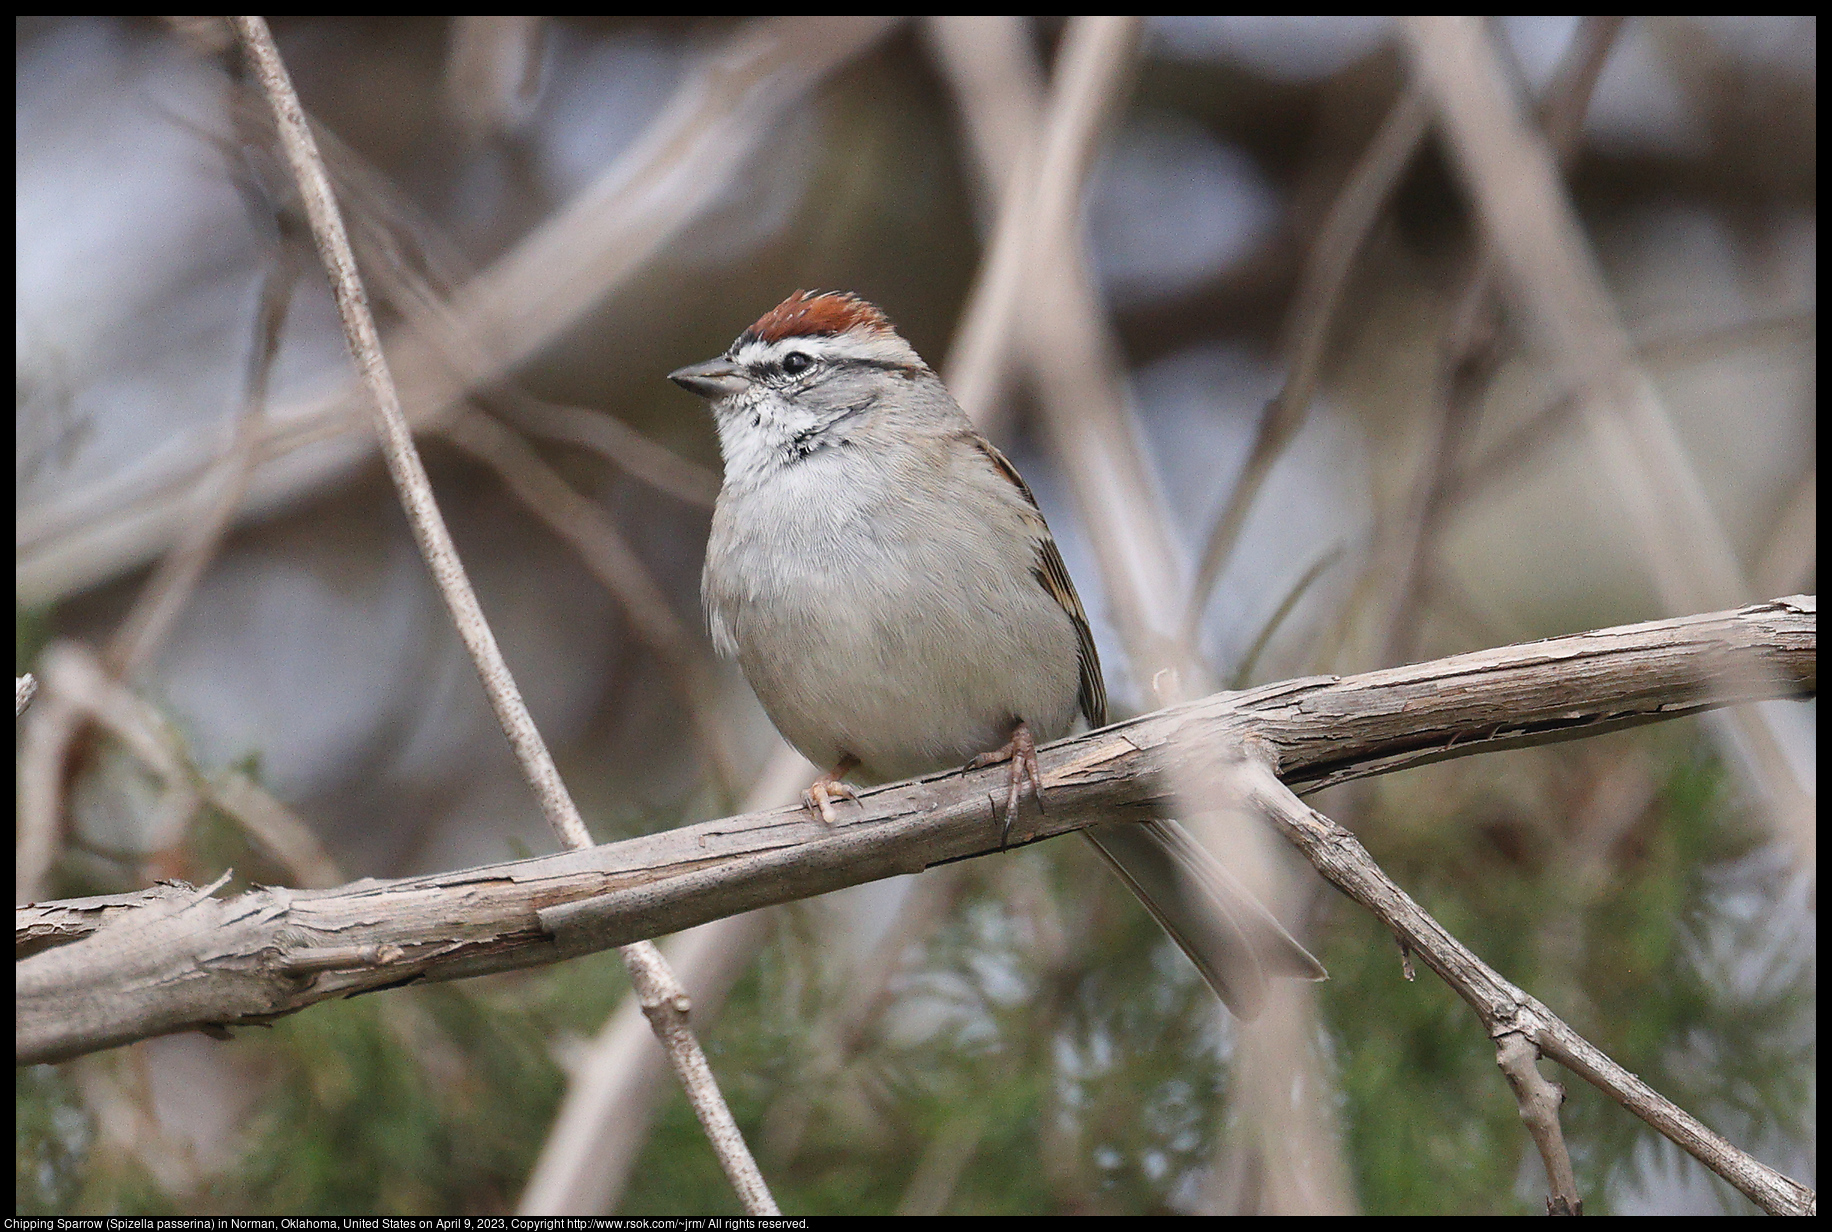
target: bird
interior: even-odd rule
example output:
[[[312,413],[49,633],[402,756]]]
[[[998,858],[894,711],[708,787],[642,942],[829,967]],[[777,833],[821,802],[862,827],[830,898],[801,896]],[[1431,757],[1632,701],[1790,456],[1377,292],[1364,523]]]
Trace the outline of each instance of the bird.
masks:
[[[1027,783],[1044,806],[1036,745],[1107,722],[1107,696],[1090,622],[1038,503],[1012,463],[977,430],[941,381],[877,306],[849,292],[801,290],[745,328],[722,356],[670,372],[671,381],[711,404],[724,468],[702,572],[702,598],[713,648],[736,664],[780,735],[824,772],[803,795],[806,809],[835,825],[835,802],[857,797],[846,781],[887,782],[964,766],[1009,763],[1000,846],[1005,846]],[[1099,824],[1081,831],[1238,1016],[1255,1014],[1271,977],[1323,979],[1325,969],[1175,820]]]

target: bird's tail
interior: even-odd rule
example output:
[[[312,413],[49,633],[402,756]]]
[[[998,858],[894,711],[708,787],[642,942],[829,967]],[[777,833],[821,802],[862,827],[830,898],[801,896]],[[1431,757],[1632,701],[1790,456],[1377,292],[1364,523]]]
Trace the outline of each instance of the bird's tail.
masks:
[[[1081,831],[1195,965],[1226,1006],[1239,1017],[1250,1019],[1259,1011],[1270,978],[1326,979],[1327,971],[1225,867],[1173,819],[1147,822],[1102,824]]]

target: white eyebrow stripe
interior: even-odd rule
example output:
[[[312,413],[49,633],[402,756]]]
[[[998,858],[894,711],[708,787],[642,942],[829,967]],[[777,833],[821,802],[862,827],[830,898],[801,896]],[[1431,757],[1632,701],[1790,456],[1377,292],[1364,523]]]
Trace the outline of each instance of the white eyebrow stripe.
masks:
[[[734,362],[747,366],[776,362],[792,352],[801,351],[815,358],[831,362],[853,359],[908,366],[921,365],[920,358],[901,337],[890,331],[853,329],[841,334],[792,336],[773,340],[755,339],[738,348],[731,356]]]

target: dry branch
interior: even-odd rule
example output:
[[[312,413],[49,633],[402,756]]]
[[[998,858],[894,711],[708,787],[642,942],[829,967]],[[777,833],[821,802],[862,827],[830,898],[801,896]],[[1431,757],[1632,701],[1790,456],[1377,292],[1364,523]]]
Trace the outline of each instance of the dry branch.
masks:
[[[789,110],[830,74],[893,30],[901,18],[840,16],[767,18],[743,24],[726,43],[701,57],[657,119],[598,179],[453,295],[438,319],[413,320],[390,335],[387,349],[412,420],[421,425],[547,346],[588,311],[627,284],[690,225],[713,207]],[[195,492],[228,469],[223,426],[212,424],[176,439],[143,466],[70,489],[21,511],[16,520],[16,585],[36,603],[104,581],[160,553],[184,525]],[[272,510],[337,481],[370,456],[364,393],[360,384],[271,409],[244,513]]]
[[[797,808],[721,819],[597,848],[455,872],[316,891],[261,889],[230,899],[172,900],[168,894],[19,908],[18,937],[67,941],[19,962],[16,975],[17,1061],[52,1061],[154,1035],[214,1024],[264,1022],[327,998],[420,980],[451,979],[543,964],[674,931],[715,918],[999,850],[999,769],[945,774],[864,791],[861,808],[830,829]],[[1742,609],[1573,635],[1344,678],[1305,678],[1203,699],[1049,746],[1040,753],[1050,812],[1021,816],[1013,841],[1029,842],[1099,822],[1153,818],[1169,797],[1165,774],[1179,769],[1187,752],[1257,740],[1275,751],[1284,783],[1316,786],[1482,751],[1570,739],[1762,698],[1812,696],[1816,690],[1816,598],[1797,597]]]
[[[1554,1092],[1517,1089],[1522,1080],[1535,1089],[1544,1083],[1532,1066],[1533,1053],[1564,1064],[1711,1169],[1770,1214],[1810,1214],[1817,1207],[1814,1192],[1759,1161],[1663,1097],[1576,1032],[1539,1001],[1506,980],[1460,942],[1385,875],[1353,834],[1297,799],[1275,776],[1269,760],[1249,742],[1237,764],[1255,803],[1331,883],[1392,928],[1404,954],[1416,953],[1470,1006],[1498,1046],[1498,1060],[1520,1097],[1522,1113],[1546,1159],[1552,1191],[1549,1208],[1581,1209],[1557,1124]]]
[[[276,128],[310,223],[313,239],[330,279],[346,341],[368,393],[382,453],[420,549],[528,783],[561,843],[577,852],[591,849],[590,835],[519,692],[459,558],[421,462],[380,339],[330,181],[299,99],[264,20],[257,16],[233,16],[242,49],[273,110]],[[723,1168],[750,1215],[779,1213],[718,1089],[706,1059],[688,1025],[689,998],[657,949],[644,938],[627,941],[620,950],[639,1000],[667,1052]],[[360,956],[360,965],[380,964],[401,949],[386,943]]]

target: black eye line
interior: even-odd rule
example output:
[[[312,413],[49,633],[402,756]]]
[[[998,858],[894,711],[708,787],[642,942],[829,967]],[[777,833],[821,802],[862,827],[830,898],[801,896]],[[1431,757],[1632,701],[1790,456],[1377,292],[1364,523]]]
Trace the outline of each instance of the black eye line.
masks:
[[[787,352],[781,359],[757,359],[747,366],[754,379],[762,380],[774,377],[799,378],[819,370],[850,368],[875,369],[906,377],[916,375],[919,370],[908,364],[894,360],[870,358],[860,355],[844,355],[818,356],[802,350]],[[786,367],[789,357],[800,355],[809,362],[807,366],[795,372],[789,372]]]

